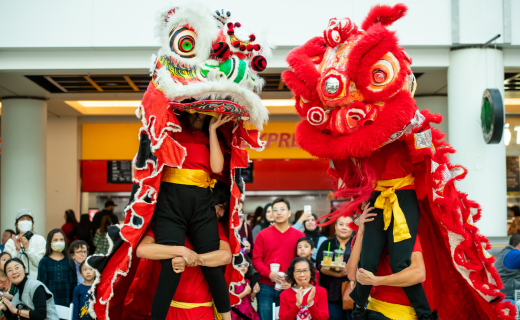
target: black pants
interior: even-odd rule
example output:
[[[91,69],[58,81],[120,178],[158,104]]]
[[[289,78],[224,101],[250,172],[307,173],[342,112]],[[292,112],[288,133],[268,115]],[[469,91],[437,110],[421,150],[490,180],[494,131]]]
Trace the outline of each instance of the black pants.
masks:
[[[367,310],[367,319],[370,320],[391,320],[391,319],[378,312],[370,310]]]
[[[195,251],[200,254],[211,252],[219,249],[220,241],[216,213],[214,207],[218,201],[209,188],[205,188],[161,182],[159,194],[153,218],[154,224],[155,241],[159,244],[175,246],[185,246],[185,236],[187,235]],[[178,285],[182,273],[175,273],[172,268],[171,259],[161,260],[161,272],[156,292],[153,301],[151,315],[151,320],[164,320],[166,316]],[[218,312],[225,313],[230,311],[230,303],[228,290],[222,267],[201,267],[200,267],[207,282]]]
[[[385,245],[388,245],[390,260],[390,266],[393,273],[397,273],[411,265],[411,256],[415,243],[418,231],[420,216],[420,210],[415,190],[400,190],[396,192],[399,204],[405,216],[408,227],[412,238],[398,242],[394,242],[393,231],[394,221],[393,216],[388,229],[384,231],[384,224],[383,209],[374,209],[372,213],[378,213],[374,220],[365,224],[365,228],[362,246],[362,250],[360,256],[359,267],[374,273],[375,274]],[[422,284],[419,283],[412,286],[402,288],[407,296],[419,319],[424,314],[430,315],[431,311]],[[358,284],[352,292],[351,297],[358,306],[365,306],[372,287]],[[374,206],[375,201],[381,192],[374,192],[370,200],[370,206]]]

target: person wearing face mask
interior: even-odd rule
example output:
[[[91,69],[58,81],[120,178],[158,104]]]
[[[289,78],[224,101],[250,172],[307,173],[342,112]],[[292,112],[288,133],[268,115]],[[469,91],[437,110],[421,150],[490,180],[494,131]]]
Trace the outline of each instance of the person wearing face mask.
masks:
[[[54,229],[49,232],[47,239],[47,247],[45,256],[41,260],[38,269],[38,280],[42,282],[53,294],[55,304],[68,307],[72,301],[74,289],[77,284],[77,278],[75,265],[69,257],[69,253],[68,246],[65,235],[61,229]]]
[[[15,223],[16,231],[16,236],[14,235],[9,239],[5,245],[5,251],[11,254],[12,258],[19,258],[24,262],[29,278],[37,280],[38,276],[38,266],[40,261],[45,254],[46,250],[46,241],[44,237],[33,233],[33,229],[34,221],[32,213],[29,209],[22,209],[17,212]]]

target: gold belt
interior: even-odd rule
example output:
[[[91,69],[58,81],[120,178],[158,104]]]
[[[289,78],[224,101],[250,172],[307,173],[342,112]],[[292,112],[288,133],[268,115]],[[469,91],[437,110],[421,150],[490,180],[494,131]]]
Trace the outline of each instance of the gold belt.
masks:
[[[414,178],[411,173],[405,177],[396,179],[378,181],[375,191],[381,191],[381,193],[376,200],[374,205],[376,208],[383,209],[384,221],[385,225],[383,230],[387,230],[390,224],[393,212],[394,222],[393,234],[394,236],[394,242],[399,242],[403,240],[410,239],[411,237],[405,216],[399,205],[395,191],[406,186],[414,185]]]
[[[161,177],[161,181],[178,184],[187,185],[192,185],[203,188],[208,188],[208,186],[212,190],[216,183],[216,179],[212,179],[209,173],[203,170],[191,169],[181,169],[169,167],[164,167]]]
[[[219,320],[223,319],[219,312],[217,311],[213,301],[202,303],[196,303],[180,302],[173,300],[172,299],[170,306],[174,308],[185,309],[191,309],[199,307],[212,307],[215,317],[215,319]]]
[[[417,320],[417,316],[413,307],[400,305],[398,304],[394,304],[382,301],[369,297],[367,309],[370,310],[381,313],[386,317],[391,319],[410,320]]]

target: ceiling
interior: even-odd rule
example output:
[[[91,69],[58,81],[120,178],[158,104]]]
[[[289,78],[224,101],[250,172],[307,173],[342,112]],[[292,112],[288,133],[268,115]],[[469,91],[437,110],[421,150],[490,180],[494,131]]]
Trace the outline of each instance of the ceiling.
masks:
[[[31,75],[25,76],[29,79],[51,93],[91,93],[108,92],[114,93],[137,92],[145,92],[151,79],[150,75],[134,75],[131,74],[127,75],[36,75]],[[266,81],[263,91],[290,91],[281,79],[281,74],[266,73],[261,75]]]

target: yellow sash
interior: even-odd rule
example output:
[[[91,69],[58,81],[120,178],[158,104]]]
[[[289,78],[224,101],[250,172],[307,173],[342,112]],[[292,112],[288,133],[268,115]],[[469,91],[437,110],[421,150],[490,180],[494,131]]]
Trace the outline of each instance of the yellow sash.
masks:
[[[376,200],[374,206],[380,209],[384,209],[384,221],[385,225],[384,230],[387,230],[390,224],[393,212],[394,222],[393,234],[394,236],[394,242],[397,242],[411,238],[411,237],[404,214],[399,205],[395,190],[399,189],[406,186],[414,185],[414,177],[410,174],[405,177],[396,179],[386,180],[379,180],[375,190],[377,191],[381,191],[381,193]]]
[[[208,188],[208,186],[212,190],[216,183],[216,180],[211,178],[210,174],[206,171],[193,169],[181,169],[169,167],[164,167],[161,178],[161,181],[178,184],[187,185],[192,185],[203,188]]]
[[[202,303],[196,303],[180,302],[173,300],[172,299],[170,306],[174,308],[185,309],[191,309],[199,307],[212,307],[215,317],[215,319],[220,320],[222,320],[222,316],[217,311],[213,301]]]
[[[382,301],[369,297],[367,309],[370,310],[381,313],[386,317],[391,319],[408,320],[417,320],[417,316],[413,307],[394,304]]]

